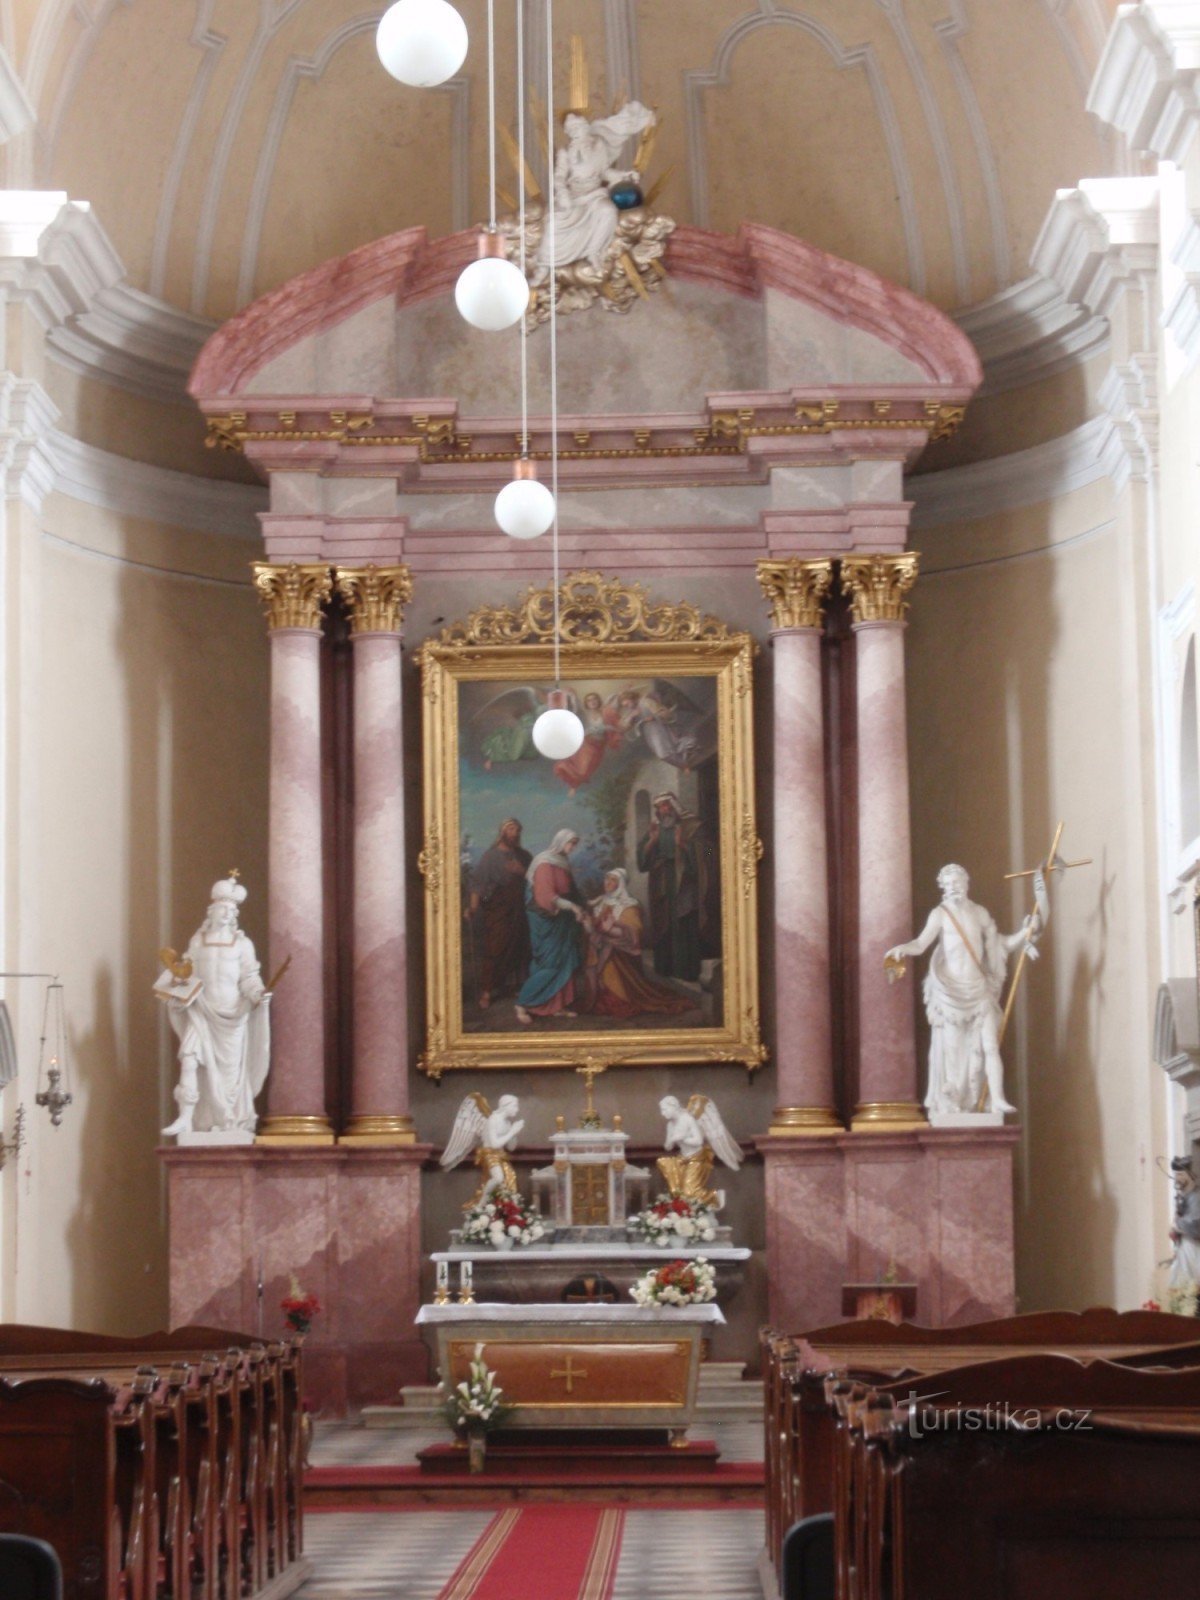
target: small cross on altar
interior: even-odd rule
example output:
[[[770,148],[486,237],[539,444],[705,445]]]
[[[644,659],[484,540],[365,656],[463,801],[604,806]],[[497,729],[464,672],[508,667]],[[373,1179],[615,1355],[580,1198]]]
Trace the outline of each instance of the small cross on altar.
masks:
[[[589,1057],[582,1066],[578,1066],[575,1070],[585,1079],[586,1089],[586,1104],[579,1123],[581,1129],[597,1129],[601,1127],[601,1119],[594,1106],[593,1093],[594,1079],[606,1071],[608,1064]]]
[[[588,1376],[587,1369],[576,1369],[572,1367],[573,1358],[569,1352],[565,1359],[565,1369],[552,1369],[549,1376],[553,1379],[562,1378],[566,1380],[566,1392],[569,1394],[573,1393],[573,1383],[575,1379],[585,1380]]]

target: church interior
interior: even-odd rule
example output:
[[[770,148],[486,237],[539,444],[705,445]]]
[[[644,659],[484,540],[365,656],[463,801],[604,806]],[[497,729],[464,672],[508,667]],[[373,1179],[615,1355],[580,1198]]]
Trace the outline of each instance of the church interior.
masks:
[[[28,1600],[720,1600],[1103,1600],[1200,1593],[1200,714],[1196,666],[1200,569],[1200,0],[0,0],[0,583],[0,1594]]]

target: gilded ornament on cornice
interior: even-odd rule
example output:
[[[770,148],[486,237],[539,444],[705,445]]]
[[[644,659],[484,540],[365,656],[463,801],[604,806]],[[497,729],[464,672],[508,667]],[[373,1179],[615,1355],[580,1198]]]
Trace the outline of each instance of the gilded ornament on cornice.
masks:
[[[332,593],[332,575],[328,565],[254,563],[253,568],[255,586],[268,620],[269,629],[297,629],[320,630],[322,623],[322,608]]]
[[[906,552],[895,555],[844,556],[840,566],[841,589],[850,600],[853,624],[902,621],[908,608],[907,596],[916,582],[920,558],[917,552]]]
[[[951,437],[964,417],[965,407],[932,400],[921,402],[865,399],[861,401],[820,400],[712,412],[704,425],[691,429],[691,444],[680,442],[678,423],[656,428],[644,425],[626,431],[629,443],[619,442],[620,430],[575,429],[557,452],[561,463],[620,460],[688,459],[744,456],[755,439],[828,435],[835,432],[925,430],[933,441]],[[393,431],[372,413],[329,412],[327,425],[298,428],[296,411],[274,408],[270,414],[276,426],[250,427],[246,410],[209,416],[206,445],[228,451],[243,450],[247,444],[314,442],[366,449],[403,447],[415,450],[419,464],[511,465],[513,446],[489,432],[490,448],[476,448],[475,436],[460,431],[456,416],[412,415],[403,431]],[[548,442],[531,444],[527,454],[532,461],[548,461],[552,454]]]
[[[832,585],[833,565],[830,559],[804,559],[793,557],[783,560],[764,560],[757,563],[757,578],[772,611],[772,626],[773,630],[818,629],[822,626],[823,605]]]
[[[564,576],[559,586],[560,640],[565,645],[589,645],[639,641],[724,643],[735,640],[739,635],[719,619],[686,602],[652,602],[641,585],[605,577],[599,571],[585,570]],[[554,642],[554,597],[553,588],[532,588],[513,606],[481,606],[463,622],[445,628],[437,641],[425,647],[440,654],[484,646]]]
[[[350,609],[352,634],[397,633],[402,628],[404,606],[411,598],[413,586],[410,568],[404,565],[381,567],[370,564],[357,568],[337,568],[335,576],[337,590]]]

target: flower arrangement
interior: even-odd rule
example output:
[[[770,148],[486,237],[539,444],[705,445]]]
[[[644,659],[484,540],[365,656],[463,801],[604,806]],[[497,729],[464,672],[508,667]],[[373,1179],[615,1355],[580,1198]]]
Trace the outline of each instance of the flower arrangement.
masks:
[[[715,1210],[701,1202],[661,1194],[653,1205],[629,1218],[626,1227],[635,1236],[657,1245],[671,1246],[680,1241],[695,1243],[711,1243],[716,1239],[717,1223]]]
[[[1168,1294],[1168,1311],[1173,1314],[1191,1317],[1200,1317],[1200,1285],[1193,1283],[1186,1283],[1170,1287]]]
[[[512,1408],[503,1401],[503,1392],[496,1382],[496,1373],[488,1368],[483,1359],[483,1343],[476,1343],[469,1367],[469,1376],[448,1393],[443,1403],[443,1410],[448,1422],[457,1431],[481,1429],[486,1430],[498,1427]]]
[[[303,1334],[308,1332],[314,1319],[322,1309],[321,1303],[315,1293],[303,1292],[294,1272],[290,1277],[290,1293],[280,1303],[288,1327],[296,1333]]]
[[[537,1214],[528,1210],[521,1196],[513,1190],[501,1188],[495,1190],[479,1204],[471,1208],[466,1214],[461,1232],[463,1242],[477,1242],[501,1249],[530,1245],[544,1237],[545,1230]]]
[[[637,1304],[644,1306],[664,1305],[681,1306],[710,1302],[716,1298],[715,1271],[705,1257],[698,1257],[690,1261],[676,1260],[647,1272],[630,1288],[630,1294]]]

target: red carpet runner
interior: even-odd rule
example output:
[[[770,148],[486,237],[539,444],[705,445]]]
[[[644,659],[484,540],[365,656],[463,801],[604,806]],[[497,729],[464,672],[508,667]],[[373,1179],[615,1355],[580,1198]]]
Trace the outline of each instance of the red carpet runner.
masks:
[[[438,1600],[531,1600],[536,1594],[536,1600],[608,1600],[613,1588],[620,1548],[625,1513],[619,1509],[560,1504],[514,1508],[498,1513],[440,1595]]]

